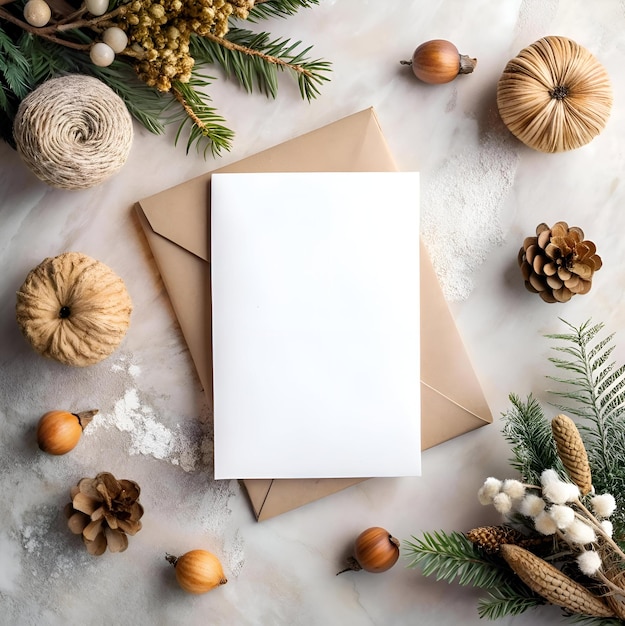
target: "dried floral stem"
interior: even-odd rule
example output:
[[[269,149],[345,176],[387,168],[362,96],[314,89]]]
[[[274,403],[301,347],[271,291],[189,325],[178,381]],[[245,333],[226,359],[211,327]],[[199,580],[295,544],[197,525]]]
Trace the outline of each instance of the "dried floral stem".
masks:
[[[0,8],[0,18],[5,19],[5,20],[18,26],[27,32],[36,35],[60,45],[77,50],[88,51],[90,47],[88,44],[82,44],[58,38],[49,32],[56,32],[56,30],[42,32],[43,29],[34,27],[26,22],[20,20],[4,9]]]
[[[311,71],[307,69],[274,56],[268,55],[260,51],[244,46],[240,45],[221,37],[209,33],[203,36],[211,40],[224,47],[232,51],[237,51],[252,56],[256,56],[262,59],[263,61],[288,68],[298,73],[311,77],[313,75]]]
[[[618,594],[625,597],[625,591],[620,587],[614,583],[604,574],[599,570],[596,574],[597,578],[604,584],[614,593]]]
[[[584,515],[581,515],[576,512],[576,516],[584,521],[589,521],[594,525],[595,529],[623,560],[625,563],[625,553],[604,529],[601,524],[591,512],[578,500],[574,503],[583,511]]]
[[[63,31],[76,29],[86,27],[91,27],[107,21],[111,19],[127,12],[127,5],[123,5],[111,11],[100,16],[88,19],[81,19],[68,23],[60,23],[44,27],[42,29],[38,29],[38,32],[48,29],[52,31]]]

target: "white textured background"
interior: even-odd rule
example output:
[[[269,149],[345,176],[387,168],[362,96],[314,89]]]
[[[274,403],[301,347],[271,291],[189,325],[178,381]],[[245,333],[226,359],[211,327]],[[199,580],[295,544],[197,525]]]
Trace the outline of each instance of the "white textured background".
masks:
[[[336,578],[354,537],[367,526],[382,525],[403,540],[427,530],[465,530],[498,518],[477,503],[475,493],[486,475],[508,476],[508,451],[499,431],[498,416],[508,408],[507,394],[532,392],[547,403],[550,345],[542,334],[563,330],[559,317],[578,324],[591,317],[617,333],[616,361],[625,360],[625,314],[622,308],[625,217],[623,182],[625,3],[621,0],[469,0],[322,0],[320,5],[290,18],[260,24],[276,36],[284,34],[314,45],[313,53],[333,62],[332,80],[312,105],[299,100],[296,86],[284,79],[277,101],[246,93],[220,79],[211,89],[214,101],[237,134],[233,150],[215,163],[173,147],[173,137],[154,137],[138,126],[130,160],[116,177],[91,191],[56,191],[37,181],[8,146],[0,146],[0,284],[4,297],[0,304],[0,487],[4,499],[0,511],[0,624],[96,624],[359,625],[478,624],[475,591],[425,579],[403,561],[383,575],[349,574]],[[422,478],[371,481],[261,524],[256,523],[236,482],[211,481],[212,445],[208,412],[188,354],[150,254],[131,209],[135,200],[373,105],[400,169],[422,172],[422,233],[496,420],[494,424],[424,453]],[[508,59],[543,35],[565,35],[592,50],[613,77],[615,107],[605,131],[587,147],[560,155],[543,155],[520,145],[503,127],[495,107],[495,84]],[[40,359],[24,342],[14,321],[15,292],[29,271],[44,258],[78,249],[112,266],[125,279],[135,305],[131,329],[119,350],[106,361],[82,371]],[[548,305],[524,290],[516,262],[517,249],[540,221],[581,225],[605,261],[589,295],[576,297],[566,305]],[[124,553],[92,559],[66,528],[62,512],[72,483],[103,470],[140,482],[145,510],[144,527]],[[452,39],[462,52],[478,58],[476,73],[438,87],[422,85],[400,64],[421,42],[434,38]],[[198,547],[212,550],[221,558],[230,583],[206,596],[191,598],[178,590],[163,555]],[[41,413],[54,408],[78,410],[101,409],[78,448],[59,459],[40,454],[34,441],[34,428]],[[548,608],[504,624],[559,624],[560,611]],[[391,432],[380,446],[393,446]]]

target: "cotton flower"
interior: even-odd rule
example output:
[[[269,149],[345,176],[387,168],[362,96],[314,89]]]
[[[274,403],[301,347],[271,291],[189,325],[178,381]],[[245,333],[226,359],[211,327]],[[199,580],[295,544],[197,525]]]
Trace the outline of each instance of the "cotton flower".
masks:
[[[566,529],[566,538],[572,543],[580,545],[584,545],[596,542],[596,534],[592,527],[581,520],[577,519]]]
[[[519,500],[523,498],[525,494],[526,489],[524,485],[520,481],[512,479],[506,479],[503,483],[502,487],[502,491],[508,495],[511,499],[515,500]]]
[[[495,496],[501,491],[502,481],[493,477],[488,477],[478,492],[478,498],[481,504],[486,505],[492,504]]]
[[[575,521],[575,512],[569,506],[559,505],[555,505],[550,508],[549,514],[560,530],[565,530]]]
[[[550,469],[543,471],[541,478],[541,482],[543,490],[543,495],[550,501],[555,504],[564,504],[575,500],[579,498],[579,488],[574,484],[565,482],[560,479],[555,471]]]
[[[590,502],[594,513],[600,517],[610,517],[616,508],[616,502],[614,497],[609,493],[593,496]]]
[[[594,551],[583,551],[577,558],[578,566],[582,573],[588,576],[593,576],[597,574],[602,564],[601,559],[598,553]]]
[[[557,524],[549,514],[545,510],[536,517],[534,522],[536,530],[540,533],[544,535],[552,535],[556,533],[557,529]]]
[[[600,522],[600,525],[607,536],[612,537],[614,530],[612,522],[609,520],[604,520]]]
[[[520,513],[528,517],[535,518],[544,510],[545,506],[543,499],[533,494],[527,494],[520,504],[519,509]]]
[[[493,499],[493,504],[496,510],[500,513],[505,515],[511,511],[512,507],[512,499],[506,493],[500,492]]]

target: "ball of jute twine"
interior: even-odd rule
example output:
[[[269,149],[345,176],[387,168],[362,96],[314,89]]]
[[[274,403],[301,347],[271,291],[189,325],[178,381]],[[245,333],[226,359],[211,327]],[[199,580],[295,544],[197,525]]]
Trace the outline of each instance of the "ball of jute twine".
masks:
[[[82,75],[68,75],[48,80],[34,90],[21,102],[14,122],[13,133],[18,152],[23,160],[38,178],[54,187],[66,189],[86,189],[101,183],[120,169],[126,161],[132,144],[133,134],[132,119],[122,99],[99,79]]]

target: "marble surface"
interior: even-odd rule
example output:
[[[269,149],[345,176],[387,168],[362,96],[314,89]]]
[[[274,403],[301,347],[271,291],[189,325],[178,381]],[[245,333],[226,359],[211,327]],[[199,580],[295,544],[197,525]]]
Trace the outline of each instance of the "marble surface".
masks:
[[[625,224],[622,139],[625,133],[623,54],[624,0],[487,0],[423,2],[419,0],[321,0],[320,6],[265,24],[269,31],[314,44],[314,53],[333,62],[332,80],[313,104],[300,101],[295,85],[284,79],[276,101],[246,93],[222,79],[210,87],[214,101],[237,134],[233,150],[214,162],[173,146],[173,135],[157,138],[138,126],[130,156],[121,172],[95,189],[73,192],[55,190],[38,181],[7,145],[0,146],[0,283],[4,297],[0,306],[0,591],[2,624],[169,624],[402,626],[407,624],[478,625],[477,591],[425,578],[404,559],[386,574],[349,573],[336,577],[358,532],[372,525],[384,526],[402,540],[429,530],[463,531],[499,518],[477,502],[476,492],[486,476],[509,476],[509,451],[501,436],[499,415],[509,407],[508,393],[534,394],[547,404],[550,344],[542,335],[563,330],[560,316],[576,325],[591,317],[616,334],[615,360],[625,361],[625,326],[623,257]],[[210,416],[193,366],[151,255],[131,208],[136,200],[372,105],[401,170],[420,170],[423,181],[423,232],[453,313],[495,418],[495,423],[423,453],[423,477],[372,480],[276,518],[257,524],[237,481],[213,482]],[[524,147],[507,132],[496,112],[494,89],[506,61],[542,35],[566,35],[592,50],[612,75],[615,105],[606,130],[589,145],[567,154],[544,155]],[[107,360],[85,369],[69,368],[36,356],[21,336],[14,319],[15,293],[29,270],[44,258],[77,249],[111,265],[125,279],[135,305],[131,328],[119,349]],[[605,260],[591,292],[564,305],[548,305],[524,289],[516,263],[517,249],[538,223],[562,220],[583,227]],[[146,523],[125,553],[92,558],[66,528],[62,511],[72,484],[105,469],[141,484]],[[438,87],[422,85],[397,61],[409,57],[417,44],[432,38],[449,38],[463,52],[479,59],[475,73]],[[200,547],[216,552],[224,564],[229,584],[202,597],[180,592],[164,555]],[[36,421],[45,410],[101,410],[76,449],[62,458],[39,453],[34,438]],[[548,608],[501,622],[520,625],[561,623],[560,610]],[[394,446],[391,432],[379,445]]]

